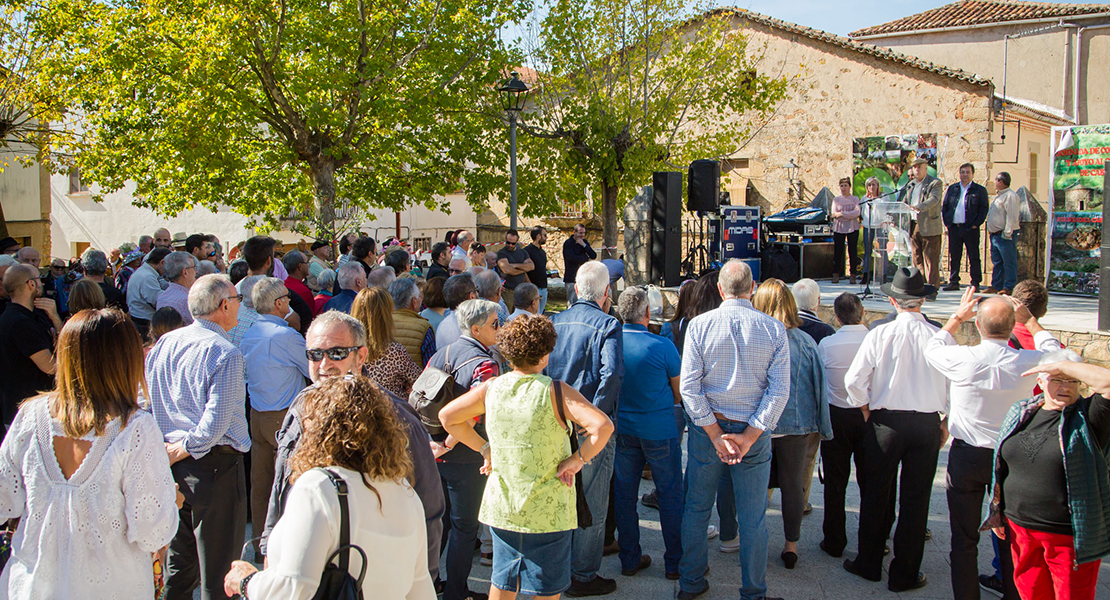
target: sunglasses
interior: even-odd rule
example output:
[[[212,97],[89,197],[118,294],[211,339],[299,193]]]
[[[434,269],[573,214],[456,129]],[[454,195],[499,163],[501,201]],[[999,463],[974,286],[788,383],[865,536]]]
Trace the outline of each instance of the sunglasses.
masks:
[[[214,257],[218,255],[217,251],[212,251],[206,256],[210,257]]]
[[[334,361],[344,360],[353,352],[358,350],[361,347],[335,347],[326,349],[306,349],[306,355],[310,362],[320,362],[325,355],[330,359]]]

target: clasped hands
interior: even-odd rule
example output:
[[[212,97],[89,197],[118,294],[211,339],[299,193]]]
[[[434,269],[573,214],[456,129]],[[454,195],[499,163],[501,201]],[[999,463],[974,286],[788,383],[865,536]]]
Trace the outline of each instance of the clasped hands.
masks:
[[[721,461],[731,465],[735,464],[739,464],[755,442],[757,438],[753,438],[745,433],[721,433],[709,433],[709,437],[713,444]]]

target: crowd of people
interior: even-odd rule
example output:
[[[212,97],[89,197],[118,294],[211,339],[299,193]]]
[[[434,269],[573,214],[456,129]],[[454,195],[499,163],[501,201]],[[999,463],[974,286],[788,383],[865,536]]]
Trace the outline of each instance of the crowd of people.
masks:
[[[327,240],[282,253],[273,237],[253,236],[224,256],[219,240],[198,233],[177,250],[165,230],[113,251],[87,250],[78,263],[40,271],[33,247],[0,255],[0,391],[4,432],[0,453],[0,518],[8,519],[11,551],[0,580],[9,597],[166,598],[311,598],[333,559],[372,597],[465,600],[599,596],[614,593],[618,581],[599,575],[604,555],[618,555],[622,577],[653,576],[653,560],[642,548],[638,504],[658,510],[664,545],[660,578],[677,581],[679,599],[695,598],[709,590],[708,553],[714,538],[721,552],[739,554],[743,599],[769,598],[767,508],[776,488],[781,498],[784,543],[779,558],[787,569],[807,568],[799,543],[818,455],[825,470],[821,551],[840,558],[849,545],[846,498],[853,470],[860,493],[857,553],[843,569],[866,580],[881,582],[888,553],[887,586],[894,593],[919,588],[932,486],[942,446],[952,437],[947,466],[953,595],[977,599],[983,587],[1007,598],[1093,598],[1100,558],[1110,553],[1107,452],[1110,429],[1110,371],[1084,363],[1037,323],[1047,310],[1048,293],[1033,280],[1014,284],[1011,297],[982,297],[970,286],[944,326],[925,318],[921,306],[937,290],[916,267],[903,268],[881,289],[891,300],[892,316],[867,326],[859,297],[842,293],[833,304],[837,329],[819,319],[820,289],[814,280],[757,282],[741,260],[681,285],[673,317],[664,323],[646,288],[613,289],[614,257],[598,260],[580,225],[562,247],[568,306],[547,314],[547,230],[535,227],[526,246],[512,229],[497,252],[478,247],[471,231],[455,231],[430,248],[428,265],[417,265],[407,246],[354,234],[340,239],[337,261]],[[997,540],[997,572],[977,572],[980,531]],[[492,566],[489,590],[470,589],[474,561]],[[974,320],[981,342],[971,347],[955,342],[961,325]],[[425,411],[429,395],[448,393],[441,410]],[[641,480],[649,476],[656,489],[640,497]]]

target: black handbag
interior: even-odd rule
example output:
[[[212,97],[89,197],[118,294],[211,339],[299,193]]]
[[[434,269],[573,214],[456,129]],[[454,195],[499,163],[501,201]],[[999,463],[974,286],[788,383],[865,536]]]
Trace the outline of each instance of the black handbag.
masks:
[[[316,592],[312,597],[313,600],[363,600],[362,584],[367,571],[367,556],[359,546],[350,544],[350,527],[348,507],[348,488],[344,479],[329,469],[323,469],[336,489],[339,501],[341,522],[339,547],[328,559]],[[349,571],[349,560],[352,549],[358,552],[362,559],[362,566],[358,579],[352,577]],[[338,565],[332,562],[338,556]]]
[[[575,488],[578,528],[583,529],[593,525],[592,515],[584,493],[581,470],[575,474]],[[556,405],[561,420],[566,424],[571,448],[571,455],[579,451],[579,444],[576,432],[576,425],[568,421],[565,416],[562,390],[560,382],[556,381],[554,383]]]
[[[456,384],[454,374],[464,366],[489,357],[480,356],[465,362],[457,367],[453,367],[450,362],[450,346],[445,351],[445,361],[443,369],[428,365],[413,384],[409,399],[409,403],[416,411],[421,421],[430,434],[436,435],[445,433],[438,416],[440,410],[458,396],[467,391]]]

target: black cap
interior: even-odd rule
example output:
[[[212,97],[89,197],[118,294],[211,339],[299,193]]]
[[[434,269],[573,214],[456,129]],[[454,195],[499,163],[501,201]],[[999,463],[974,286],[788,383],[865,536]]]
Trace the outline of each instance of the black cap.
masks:
[[[314,251],[320,248],[330,246],[330,243],[320,240],[316,240],[311,246],[311,250]]]
[[[0,252],[6,251],[10,248],[17,246],[20,246],[20,243],[12,237],[6,237],[0,240]]]

